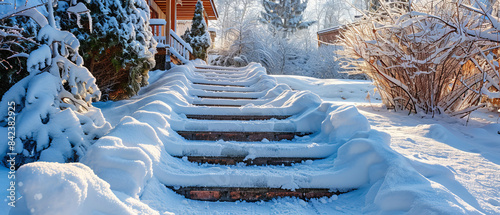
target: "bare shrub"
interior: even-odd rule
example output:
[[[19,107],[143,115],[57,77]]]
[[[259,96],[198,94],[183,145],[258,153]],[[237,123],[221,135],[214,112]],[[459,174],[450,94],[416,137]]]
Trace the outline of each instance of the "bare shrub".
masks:
[[[366,15],[362,20],[350,26],[343,33],[343,37],[340,42],[345,48],[338,53],[346,60],[344,66],[349,68],[353,66],[373,79],[382,97],[384,103],[387,107],[399,110],[407,110],[411,112],[423,112],[431,115],[444,113],[454,116],[466,116],[471,112],[484,105],[484,97],[495,98],[500,98],[497,92],[499,88],[498,45],[498,17],[484,15],[485,8],[475,8],[471,6],[472,2],[445,1],[433,1],[418,5],[414,4],[408,7],[408,3],[383,3],[379,10]]]

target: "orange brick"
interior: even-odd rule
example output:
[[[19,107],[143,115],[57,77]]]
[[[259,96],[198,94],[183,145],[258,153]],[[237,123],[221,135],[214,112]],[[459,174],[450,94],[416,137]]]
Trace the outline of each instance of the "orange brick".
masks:
[[[220,200],[221,195],[219,191],[190,191],[190,198],[196,200],[215,201],[217,201],[219,198]]]

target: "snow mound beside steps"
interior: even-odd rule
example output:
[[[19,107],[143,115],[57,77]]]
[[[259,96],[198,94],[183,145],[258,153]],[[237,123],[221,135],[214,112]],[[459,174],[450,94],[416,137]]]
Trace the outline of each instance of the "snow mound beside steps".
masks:
[[[186,212],[193,201],[182,204],[169,204],[166,199],[172,198],[172,191],[160,185],[167,184],[175,187],[186,186],[235,186],[248,187],[263,186],[294,190],[302,188],[329,188],[333,190],[356,190],[342,195],[347,199],[360,204],[362,208],[358,213],[405,212],[415,214],[441,213],[452,214],[481,214],[477,210],[445,187],[425,177],[414,168],[415,162],[411,162],[390,148],[390,135],[371,129],[367,119],[353,106],[342,106],[326,103],[310,92],[302,100],[295,97],[301,93],[286,89],[272,97],[260,97],[266,101],[259,105],[249,103],[242,108],[221,108],[205,107],[197,110],[205,111],[209,114],[252,114],[266,112],[297,115],[290,123],[301,124],[302,128],[316,131],[314,136],[285,143],[261,142],[261,146],[267,144],[282,150],[301,141],[313,148],[321,145],[330,147],[331,153],[324,159],[295,164],[291,167],[275,166],[231,166],[198,164],[171,156],[188,153],[183,145],[190,144],[173,130],[174,124],[188,121],[183,115],[195,110],[191,104],[197,97],[190,94],[194,81],[211,83],[196,71],[194,63],[180,66],[164,74],[155,82],[145,88],[132,100],[103,105],[103,114],[108,117],[108,112],[118,113],[125,117],[109,121],[115,127],[107,136],[100,139],[90,148],[80,164],[57,164],[40,162],[23,166],[18,173],[18,181],[24,185],[21,190],[24,209],[37,214],[47,214],[66,211],[76,214],[84,214],[98,212],[113,214],[156,214],[171,211]],[[263,81],[276,84],[272,77],[262,74],[258,76],[245,76],[241,81],[242,85],[255,86]],[[263,69],[259,64],[251,64],[243,69],[233,69],[245,73]],[[267,84],[257,87],[254,91],[271,91],[274,87]],[[418,164],[418,169],[434,169],[426,164]],[[217,141],[214,145],[231,145],[226,141]],[[204,69],[222,70],[220,68],[203,65]],[[56,185],[58,189],[53,189],[46,184]],[[217,150],[206,146],[205,150]],[[259,154],[251,149],[248,153]]]

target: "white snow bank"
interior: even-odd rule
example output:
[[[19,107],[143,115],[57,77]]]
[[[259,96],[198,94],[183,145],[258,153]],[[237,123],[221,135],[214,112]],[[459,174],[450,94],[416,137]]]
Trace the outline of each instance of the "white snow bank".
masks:
[[[346,141],[344,140],[351,138],[354,134],[358,132],[369,131],[370,127],[369,123],[365,116],[361,115],[355,107],[351,105],[345,105],[341,106],[331,105],[327,111],[328,114],[326,119],[321,123],[321,133],[326,136],[330,142]]]
[[[403,212],[413,214],[482,214],[479,211],[457,196],[442,185],[428,179],[418,172],[408,160],[390,148],[389,144],[390,136],[384,133],[373,130],[366,133],[362,132],[358,133],[349,141],[339,148],[337,157],[333,165],[344,169],[344,174],[351,175],[346,179],[353,183],[357,183],[364,184],[359,188],[367,189],[365,196],[365,212],[379,211],[385,213]],[[332,178],[334,181],[340,179]]]
[[[124,215],[145,214],[159,214],[142,203],[135,201],[130,201],[123,203],[111,190],[109,184],[95,175],[90,168],[80,163],[67,164],[37,162],[24,165],[18,170],[16,175],[20,193],[22,197],[17,203],[16,207],[11,210],[11,214],[93,214],[120,214]]]
[[[85,157],[80,161],[92,168],[96,175],[110,184],[112,190],[122,192],[134,198],[138,198],[145,184],[152,176],[152,166],[151,161],[144,151],[137,147],[128,147],[124,146],[121,139],[108,136],[98,140],[90,149]]]

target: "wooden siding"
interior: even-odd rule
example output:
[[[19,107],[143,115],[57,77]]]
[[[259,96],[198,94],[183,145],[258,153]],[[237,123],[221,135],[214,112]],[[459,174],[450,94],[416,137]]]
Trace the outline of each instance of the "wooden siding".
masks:
[[[318,44],[318,46],[324,45],[328,45],[328,43],[333,44],[337,42],[341,34],[341,31],[346,27],[344,26],[339,26],[331,28],[322,30],[317,32]]]

